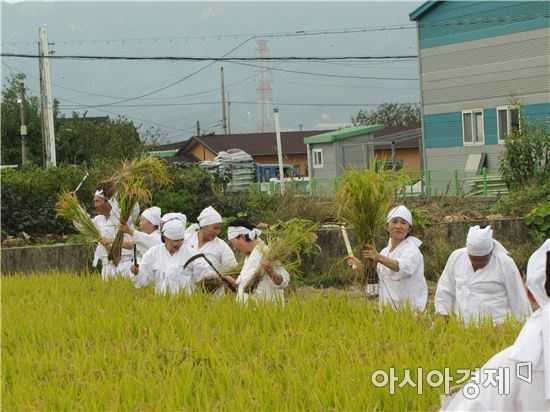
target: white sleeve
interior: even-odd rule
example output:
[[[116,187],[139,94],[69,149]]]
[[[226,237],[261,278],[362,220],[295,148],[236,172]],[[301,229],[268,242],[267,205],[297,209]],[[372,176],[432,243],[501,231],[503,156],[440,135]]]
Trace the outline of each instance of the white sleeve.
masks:
[[[274,272],[281,276],[283,278],[282,282],[278,285],[273,282],[275,287],[278,289],[283,289],[287,287],[289,283],[290,279],[290,275],[288,271],[281,265],[279,265],[274,267]]]
[[[158,237],[154,234],[147,234],[143,232],[135,230],[133,235],[132,236],[132,240],[138,245],[142,246],[147,250],[158,244]]]
[[[238,263],[234,253],[230,247],[225,241],[221,240],[220,244],[221,250],[221,263],[220,272],[228,271],[237,267]]]
[[[438,314],[448,315],[452,313],[453,314],[456,296],[456,282],[453,270],[455,260],[453,254],[449,258],[442,274],[439,279],[435,295],[435,312]]]
[[[504,275],[504,282],[511,311],[514,317],[519,320],[524,320],[530,316],[531,311],[525,287],[518,269],[513,260],[513,259],[507,256],[506,263],[503,267]]]
[[[411,277],[417,272],[422,262],[422,255],[417,249],[409,248],[401,255],[394,260],[397,260],[399,265],[399,272],[390,271],[390,277],[394,280],[399,280]]]
[[[145,253],[139,266],[138,275],[133,278],[135,288],[141,288],[146,286],[153,282],[154,279],[153,276],[154,250],[150,250]]]
[[[192,274],[193,283],[198,283],[208,278],[214,278],[218,276],[210,266],[204,259],[199,258],[193,261],[188,268]]]

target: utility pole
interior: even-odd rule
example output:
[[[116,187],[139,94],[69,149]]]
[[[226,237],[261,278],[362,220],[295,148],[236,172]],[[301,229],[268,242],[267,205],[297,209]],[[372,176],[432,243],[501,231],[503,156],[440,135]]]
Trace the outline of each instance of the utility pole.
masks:
[[[228,134],[231,134],[231,123],[230,116],[231,118],[230,112],[231,100],[230,102],[229,92],[227,92],[227,124]]]
[[[228,134],[227,124],[226,109],[225,95],[224,78],[224,72],[223,67],[222,65],[220,69],[221,79],[221,94],[222,102],[221,100],[222,106],[222,120],[223,124],[224,134]]]
[[[279,112],[278,108],[274,108],[274,118],[276,137],[278,157],[279,175],[281,195],[285,192],[284,188],[284,171],[283,164],[282,147],[280,131],[279,116]]]
[[[55,134],[53,116],[53,100],[51,88],[51,83],[49,61],[49,48],[46,25],[39,28],[39,32],[41,80],[41,97],[42,115],[44,138],[46,159],[45,163],[46,167],[56,166]]]
[[[26,142],[27,130],[26,121],[26,117],[25,108],[26,110],[25,101],[25,88],[23,80],[20,84],[20,96],[17,103],[20,103],[20,114],[21,124],[20,128],[21,140],[21,151],[22,161],[21,165],[23,166],[27,163],[28,157]]]
[[[198,119],[196,122],[196,136],[199,137],[200,137],[200,122]]]
[[[40,57],[38,61],[39,65],[39,78],[40,100],[41,126],[41,136],[42,162],[42,166],[46,168],[46,137],[47,133],[46,128],[46,123],[44,114],[46,111],[44,107],[44,99],[42,94],[42,90],[44,90],[43,79],[42,55],[42,51],[41,42],[39,38],[38,47],[38,54]]]

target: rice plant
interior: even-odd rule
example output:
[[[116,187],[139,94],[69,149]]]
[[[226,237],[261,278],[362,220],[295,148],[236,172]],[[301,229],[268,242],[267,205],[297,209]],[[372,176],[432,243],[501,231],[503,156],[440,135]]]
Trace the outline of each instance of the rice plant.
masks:
[[[286,270],[295,275],[300,275],[299,269],[304,255],[310,255],[319,249],[317,242],[317,231],[319,228],[319,224],[306,219],[293,218],[285,222],[279,222],[269,227],[264,233],[267,245],[265,249],[264,258],[271,262],[278,262],[284,266]]]
[[[436,411],[445,388],[429,386],[425,380],[422,395],[413,386],[396,387],[393,395],[388,387],[373,386],[372,375],[377,370],[394,368],[400,383],[407,368],[423,368],[425,378],[428,371],[449,368],[454,378],[461,377],[457,369],[475,369],[496,352],[513,343],[521,325],[511,322],[495,328],[490,322],[465,327],[455,319],[445,322],[431,319],[430,315],[388,310],[380,312],[376,306],[335,291],[303,296],[291,295],[285,308],[274,305],[237,305],[232,294],[218,300],[206,294],[170,297],[156,296],[151,289],[136,289],[126,280],[102,281],[96,276],[59,274],[6,277],[2,279],[2,409],[8,411],[140,411],[144,410],[215,411],[308,411]]]
[[[82,206],[75,195],[70,192],[64,192],[59,197],[56,207],[56,211],[57,215],[71,221],[79,233],[79,240],[86,242],[96,242],[100,240],[101,235],[88,213]]]
[[[369,244],[374,244],[378,233],[384,225],[386,216],[395,201],[397,191],[404,181],[404,177],[401,173],[385,170],[377,171],[373,165],[370,169],[359,170],[351,169],[345,171],[338,183],[336,198],[337,213],[340,220],[353,228],[361,248]],[[376,278],[375,266],[373,262],[367,261],[365,267],[363,282]]]

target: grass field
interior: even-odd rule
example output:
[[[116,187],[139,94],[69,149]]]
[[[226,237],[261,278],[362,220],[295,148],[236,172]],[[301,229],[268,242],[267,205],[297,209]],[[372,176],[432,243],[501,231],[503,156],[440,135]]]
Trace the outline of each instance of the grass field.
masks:
[[[455,369],[478,367],[497,351],[512,343],[521,326],[510,322],[498,328],[488,323],[465,329],[457,320],[432,322],[431,316],[389,311],[380,312],[376,306],[340,293],[291,295],[285,308],[271,305],[241,307],[229,296],[220,300],[199,294],[189,298],[182,296],[174,298],[155,296],[152,290],[135,290],[127,280],[103,282],[98,277],[79,277],[60,274],[43,276],[2,278],[2,409],[8,411],[115,411],[173,410],[188,411],[247,411],[251,410],[296,411],[437,410],[443,386],[433,388],[425,384],[422,396],[411,386],[397,387],[395,395],[373,385],[371,377],[374,370],[395,367],[400,377],[404,368]]]

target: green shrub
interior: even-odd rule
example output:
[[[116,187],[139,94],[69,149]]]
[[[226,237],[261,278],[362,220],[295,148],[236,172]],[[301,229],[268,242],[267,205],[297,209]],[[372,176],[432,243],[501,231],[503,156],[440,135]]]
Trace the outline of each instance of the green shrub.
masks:
[[[526,221],[528,225],[535,230],[537,239],[543,239],[550,238],[550,201],[548,201],[533,209],[529,214]]]
[[[59,193],[69,190],[74,190],[85,174],[84,168],[73,166],[63,166],[55,168],[42,169],[32,165],[21,170],[8,169],[1,172],[2,183],[1,189],[2,199],[1,205],[2,219],[2,232],[8,234],[23,232],[33,235],[73,233],[71,223],[57,217],[54,209]],[[91,208],[94,189],[101,176],[94,169],[79,191],[78,196],[82,204]]]
[[[550,201],[550,178],[549,181],[537,184],[526,185],[520,188],[514,190],[499,199],[495,205],[495,210],[500,213],[515,216],[525,216],[526,213],[540,205]]]

